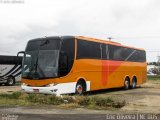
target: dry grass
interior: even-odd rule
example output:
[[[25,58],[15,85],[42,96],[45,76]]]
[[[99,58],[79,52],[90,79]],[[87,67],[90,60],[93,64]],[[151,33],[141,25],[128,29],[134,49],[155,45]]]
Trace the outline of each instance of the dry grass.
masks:
[[[3,105],[7,106],[12,105],[26,106],[37,105],[55,105],[64,108],[68,109],[69,108],[75,108],[82,107],[94,109],[98,108],[99,109],[117,108],[120,108],[126,105],[125,101],[117,102],[108,97],[102,97],[84,96],[68,96],[58,97],[54,95],[50,95],[36,94],[28,94],[19,92],[15,92],[11,94],[0,94],[0,103],[1,107]]]

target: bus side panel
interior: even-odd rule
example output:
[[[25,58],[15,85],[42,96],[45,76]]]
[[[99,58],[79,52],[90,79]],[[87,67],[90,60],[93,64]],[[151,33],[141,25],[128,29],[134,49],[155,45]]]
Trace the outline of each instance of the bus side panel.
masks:
[[[145,75],[146,64],[142,63],[134,62],[114,61],[108,60],[76,60],[74,66],[73,70],[74,72],[74,77],[84,77],[86,80],[92,82],[90,83],[91,91],[96,90],[110,88],[120,87],[124,86],[124,81],[126,76],[129,76],[131,84],[132,82],[133,75],[137,77],[137,84],[142,84],[146,74]]]
[[[130,84],[132,84],[132,79],[135,75],[137,79],[137,84],[142,84],[143,82],[146,78],[145,75],[146,77],[146,70],[145,72],[146,66],[144,63],[128,62],[124,62],[118,67],[117,68],[115,71],[112,71],[111,69],[115,63],[116,62],[113,62],[109,64],[109,74],[110,72],[109,77],[108,88],[119,87],[125,86],[124,85],[124,81],[127,76],[130,78]]]
[[[102,89],[102,80],[101,82],[102,76],[101,72],[102,70],[102,64],[101,60],[94,60],[86,59],[82,59],[80,60],[76,60],[74,64],[74,68],[73,69],[75,75],[76,73],[76,77],[80,77],[85,78],[86,81],[90,81],[90,86],[91,84],[90,89],[91,91],[94,90]]]
[[[119,69],[121,68],[121,64],[124,62],[120,61],[109,61],[108,64],[109,69],[107,70],[109,70],[108,73],[108,81],[107,88],[111,88],[119,86],[121,83],[121,81],[122,77],[121,79]]]

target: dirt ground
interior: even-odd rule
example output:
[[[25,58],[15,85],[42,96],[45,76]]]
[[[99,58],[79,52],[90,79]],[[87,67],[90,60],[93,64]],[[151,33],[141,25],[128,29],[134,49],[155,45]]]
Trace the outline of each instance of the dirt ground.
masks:
[[[20,91],[21,90],[20,86],[0,86],[0,93],[11,93],[16,91]]]
[[[119,112],[132,113],[151,113],[160,114],[160,80],[155,80],[157,81],[152,80],[148,80],[147,83],[144,84],[140,86],[136,86],[138,87],[135,89],[124,90],[122,89],[113,89],[102,91],[101,93],[97,92],[96,92],[95,96],[107,97],[111,97],[113,99],[117,101],[121,101],[124,100],[126,101],[126,105],[122,108],[121,108]],[[94,93],[93,94],[94,96]]]
[[[141,88],[136,89],[132,91],[131,92],[131,93],[128,91],[130,95],[127,96],[133,97],[136,99],[133,99],[129,100],[127,105],[121,109],[124,110],[131,111],[146,113],[153,113],[160,114],[160,80],[158,81],[149,81],[143,85],[142,86]]]
[[[99,92],[90,93],[92,94],[90,95],[97,96],[110,97],[116,100],[125,100],[127,104],[122,108],[117,111],[99,110],[89,110],[81,108],[78,108],[73,110],[75,112],[70,112],[71,110],[63,110],[55,108],[50,109],[47,107],[48,108],[43,107],[41,110],[38,108],[34,108],[17,107],[13,108],[13,107],[5,109],[6,110],[11,111],[15,111],[20,112],[22,111],[29,114],[34,112],[40,114],[41,112],[44,114],[51,113],[56,114],[64,113],[68,114],[73,113],[78,113],[82,114],[89,113],[99,113],[103,114],[110,113],[117,113],[115,112],[122,113],[151,113],[160,114],[160,80],[156,80],[156,81],[151,80],[146,83],[140,86],[139,86],[135,89],[126,90],[118,89],[112,89]],[[10,93],[14,91],[20,91],[20,86],[0,86],[0,93]],[[0,111],[2,110],[3,111],[4,107],[3,109],[1,106]],[[55,111],[54,109],[56,109],[56,113]]]

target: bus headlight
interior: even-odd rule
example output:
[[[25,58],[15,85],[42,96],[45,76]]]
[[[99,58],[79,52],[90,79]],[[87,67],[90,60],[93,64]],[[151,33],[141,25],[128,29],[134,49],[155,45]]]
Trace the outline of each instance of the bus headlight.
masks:
[[[24,83],[20,84],[23,86],[28,86],[28,84]]]
[[[46,87],[52,87],[56,85],[57,85],[57,83],[54,83],[46,85]]]

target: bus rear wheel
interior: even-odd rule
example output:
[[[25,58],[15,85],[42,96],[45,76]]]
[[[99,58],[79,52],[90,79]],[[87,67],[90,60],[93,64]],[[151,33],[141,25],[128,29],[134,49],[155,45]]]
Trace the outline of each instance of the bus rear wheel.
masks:
[[[130,81],[128,77],[125,79],[124,85],[124,89],[127,90],[129,89],[130,85]]]
[[[15,80],[14,77],[10,76],[7,81],[6,85],[9,86],[13,86],[15,84]]]
[[[133,77],[132,82],[131,88],[134,89],[136,88],[137,82],[136,77]]]
[[[80,81],[77,82],[76,89],[76,94],[81,95],[83,95],[86,91],[86,86],[85,82],[80,80]]]

